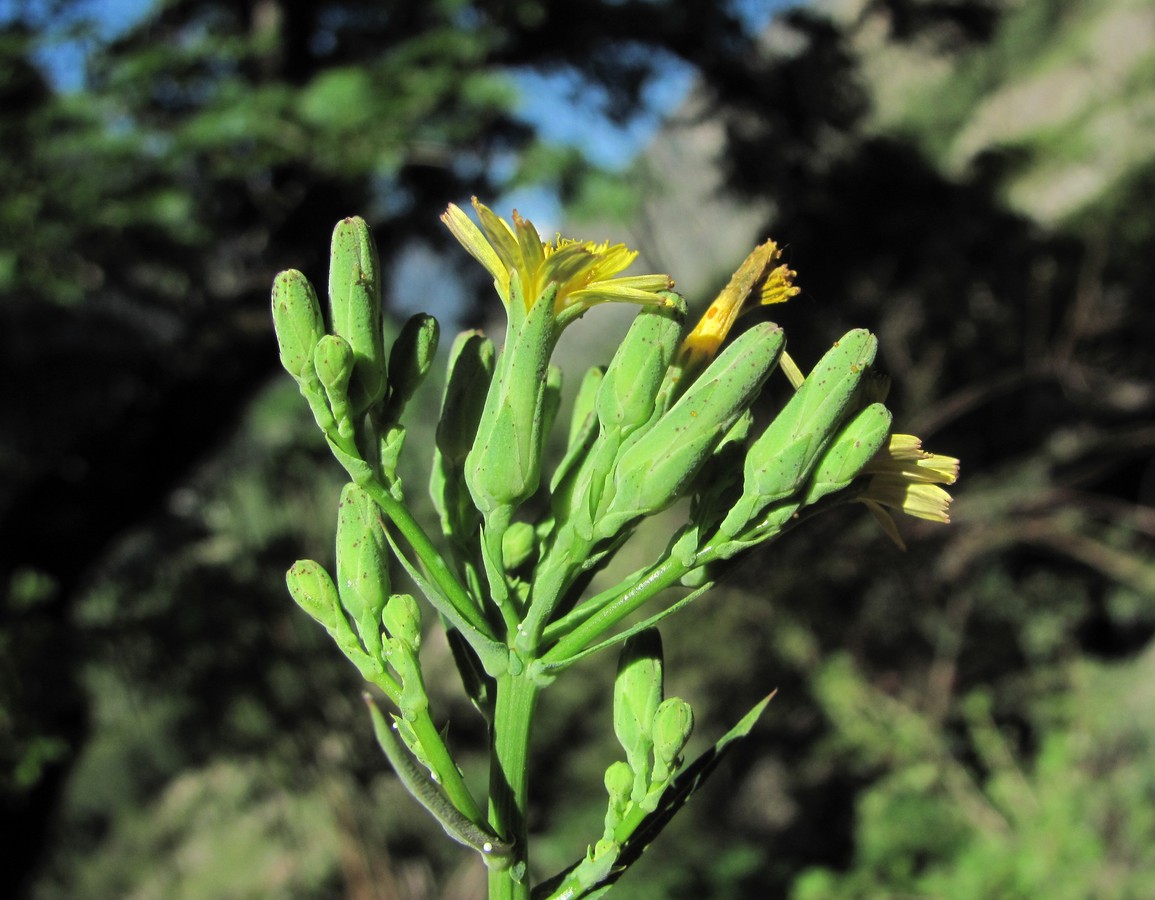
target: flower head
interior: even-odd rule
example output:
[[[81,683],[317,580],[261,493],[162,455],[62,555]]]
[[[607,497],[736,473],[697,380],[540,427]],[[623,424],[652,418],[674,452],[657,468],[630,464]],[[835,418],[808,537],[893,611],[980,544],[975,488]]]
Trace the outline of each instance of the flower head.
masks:
[[[715,356],[739,316],[757,307],[783,302],[798,294],[801,290],[791,282],[796,273],[784,265],[774,266],[782,254],[776,243],[771,240],[755,247],[683,342],[679,354],[685,369],[695,369]]]
[[[886,508],[894,509],[911,516],[944,523],[949,522],[950,494],[940,486],[952,484],[958,479],[959,459],[931,453],[922,449],[920,439],[912,435],[892,434],[887,443],[864,468],[862,474],[870,476],[865,488],[855,499],[866,504],[888,534],[900,547],[905,546]]]
[[[667,306],[674,302],[656,292],[673,287],[673,281],[665,274],[617,277],[638,255],[621,244],[597,243],[555,237],[553,241],[543,242],[531,222],[514,211],[512,226],[474,198],[472,204],[481,224],[479,228],[457,205],[451,203],[441,218],[463,247],[491,273],[497,291],[508,309],[511,302],[511,281],[516,273],[527,309],[533,305],[550,284],[558,285],[553,308],[562,326],[592,306],[604,302],[624,302]]]

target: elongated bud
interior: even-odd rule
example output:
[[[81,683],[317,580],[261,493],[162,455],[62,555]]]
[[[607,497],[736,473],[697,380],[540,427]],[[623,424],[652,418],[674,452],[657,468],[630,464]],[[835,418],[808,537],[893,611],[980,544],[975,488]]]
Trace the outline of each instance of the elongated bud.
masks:
[[[366,653],[362,642],[353,631],[340,605],[339,593],[328,573],[319,563],[311,560],[302,560],[296,562],[287,572],[286,581],[290,594],[300,607],[323,626],[348,659],[356,666],[365,678],[379,684],[394,700],[400,696],[400,687],[390,678],[382,676],[384,668],[379,658]]]
[[[325,333],[324,323],[316,292],[306,277],[298,270],[291,269],[277,274],[272,291],[272,312],[281,363],[293,378],[299,381],[313,364],[314,348]]]
[[[871,333],[862,328],[845,334],[822,358],[788,402],[748,451],[744,467],[743,494],[720,526],[725,534],[736,535],[770,504],[792,496],[802,489],[819,457],[836,434],[854,402],[859,384],[875,356],[877,341]]]
[[[653,732],[655,765],[653,782],[659,783],[668,780],[674,773],[680,763],[681,754],[691,735],[694,725],[693,711],[687,701],[674,697],[663,701],[655,713]]]
[[[382,623],[390,636],[404,644],[412,652],[417,652],[421,643],[421,612],[419,604],[411,594],[394,594],[388,599],[382,612]]]
[[[388,370],[388,379],[391,391],[390,408],[394,418],[398,418],[407,403],[428,374],[434,360],[439,340],[439,326],[437,320],[427,314],[419,313],[410,318],[402,328],[390,351]]]
[[[634,777],[632,771],[627,763],[619,760],[610,765],[607,769],[604,776],[604,783],[610,798],[611,806],[617,806],[624,807],[632,789]]]
[[[579,388],[572,413],[566,454],[556,468],[549,486],[552,513],[557,521],[573,523],[575,503],[588,502],[592,479],[599,478],[604,482],[605,472],[591,468],[591,455],[604,455],[607,451],[604,440],[599,442],[599,423],[595,407],[597,395],[604,378],[604,369],[596,367],[588,369]],[[586,509],[580,517],[584,523],[588,520],[590,511]],[[588,526],[584,534],[589,537]]]
[[[348,483],[342,491],[337,518],[337,578],[341,603],[355,624],[366,648],[372,656],[379,657],[382,649],[380,630],[381,615],[390,597],[390,584],[384,535],[376,505],[365,491],[353,483]]]
[[[515,507],[535,492],[540,482],[545,419],[545,398],[549,359],[556,341],[555,317],[552,305],[558,286],[552,283],[513,330],[501,355],[496,376],[490,386],[474,445],[466,460],[466,481],[477,508],[488,513],[505,506]],[[521,301],[521,285],[515,276],[511,281],[511,304]]]
[[[475,535],[480,522],[480,515],[472,503],[465,480],[463,464],[474,441],[495,365],[495,352],[493,344],[479,332],[467,332],[458,335],[451,348],[446,383],[435,440],[436,447],[430,482],[430,493],[441,520],[443,531],[458,541],[466,541]]]
[[[669,307],[642,307],[609,365],[597,396],[596,410],[603,428],[616,428],[626,435],[648,422],[654,411],[656,397],[681,338],[682,326],[686,316],[686,304],[680,296],[670,293],[669,297],[677,302]]]
[[[660,635],[656,629],[650,628],[633,635],[625,643],[621,652],[614,690],[614,708],[613,713],[615,734],[626,752],[628,762],[635,775],[634,796],[638,800],[648,789],[650,770],[649,758],[653,745],[653,729],[654,717],[663,697],[662,647]]]
[[[464,461],[473,443],[494,369],[496,352],[493,343],[480,332],[464,332],[456,338],[450,352],[447,380],[436,437],[437,448],[447,463],[458,465]]]
[[[354,416],[362,413],[384,397],[387,386],[381,300],[381,284],[377,251],[367,224],[359,217],[350,217],[339,222],[333,232],[330,261],[329,288],[332,331],[348,342],[355,356],[355,370],[350,389],[350,404]]]
[[[784,342],[783,330],[772,323],[760,323],[742,334],[709,366],[672,408],[621,455],[614,469],[614,495],[598,527],[612,534],[628,519],[662,510],[681,496],[714,449],[757,395],[776,362]]]
[[[810,504],[830,494],[846,488],[862,471],[886,442],[892,422],[891,414],[882,403],[873,403],[861,411],[845,425],[831,444],[816,466],[804,499],[804,504]]]

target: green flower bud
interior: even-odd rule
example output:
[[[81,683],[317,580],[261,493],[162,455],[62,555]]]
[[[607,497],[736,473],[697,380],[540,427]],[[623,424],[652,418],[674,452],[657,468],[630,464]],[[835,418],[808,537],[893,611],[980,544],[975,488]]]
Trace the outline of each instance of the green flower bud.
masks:
[[[342,616],[337,590],[327,571],[318,563],[312,560],[299,560],[286,572],[286,582],[291,596],[300,607],[330,632],[335,631]]]
[[[366,679],[378,684],[396,699],[400,693],[399,687],[388,678],[382,679],[384,668],[380,660],[366,653],[361,641],[354,633],[340,605],[339,593],[328,573],[319,563],[311,560],[302,560],[296,562],[287,572],[286,581],[290,594],[300,607],[323,626],[348,659],[355,665]]]
[[[655,399],[679,344],[687,309],[684,300],[676,294],[668,294],[678,302],[670,307],[642,307],[608,367],[597,396],[596,410],[603,429],[618,428],[623,437],[649,421],[655,409]]]
[[[458,335],[450,352],[447,379],[436,436],[437,449],[447,464],[456,465],[462,464],[473,444],[488,388],[494,371],[495,351],[493,343],[480,332],[465,332]]]
[[[808,505],[830,494],[845,488],[853,481],[881,448],[889,435],[892,419],[890,412],[880,403],[872,403],[856,415],[840,432],[816,466],[803,502]]]
[[[341,603],[355,625],[367,651],[375,658],[380,658],[382,651],[380,627],[382,613],[390,597],[390,583],[387,565],[388,556],[384,532],[376,504],[364,490],[350,482],[342,491],[337,518],[337,578]]]
[[[681,754],[689,739],[694,726],[694,716],[690,704],[684,700],[675,697],[664,700],[655,713],[653,731],[655,763],[653,781],[659,783],[667,781],[673,774],[680,763]]]
[[[628,763],[619,760],[610,765],[605,772],[604,779],[605,786],[610,799],[610,806],[614,808],[623,807],[628,800],[632,789],[634,778],[633,773]]]
[[[624,643],[615,680],[613,714],[615,734],[626,752],[628,762],[635,775],[633,797],[640,800],[648,788],[654,717],[663,697],[662,646],[658,629],[650,628],[634,634]]]
[[[607,809],[604,821],[603,840],[612,840],[616,830],[621,823],[629,807],[635,778],[633,771],[627,762],[619,760],[610,765],[605,772],[604,781],[608,795]]]
[[[359,217],[350,217],[338,223],[333,233],[330,258],[329,291],[332,331],[349,342],[355,358],[355,370],[350,389],[350,403],[354,416],[362,413],[385,396],[387,385],[381,299],[381,284],[377,251],[367,224]]]
[[[664,509],[681,496],[707,459],[756,396],[775,365],[785,339],[779,326],[766,322],[747,330],[718,356],[667,413],[619,455],[613,474],[613,496],[598,524],[600,537],[613,535],[626,521]]]
[[[536,549],[537,541],[534,527],[527,522],[513,522],[502,537],[502,547],[503,563],[506,571],[512,571],[527,561]]]
[[[826,353],[785,406],[751,447],[745,459],[743,494],[721,525],[723,534],[736,535],[771,504],[792,496],[806,484],[816,462],[841,426],[856,397],[857,389],[876,353],[877,341],[871,333],[862,328],[846,334]]]
[[[384,644],[384,655],[389,665],[398,676],[402,687],[397,703],[404,719],[412,721],[427,710],[429,703],[418,656],[421,640],[421,611],[417,602],[410,594],[396,594],[391,596],[382,611],[380,621],[385,627],[388,637]]]
[[[497,373],[490,386],[474,444],[466,460],[466,481],[477,508],[488,514],[502,507],[515,507],[534,493],[539,485],[545,421],[545,399],[549,359],[556,341],[556,332],[553,302],[558,286],[552,283],[521,320],[510,319],[511,332],[499,360]],[[515,278],[511,282],[512,304],[522,303],[520,282]]]
[[[481,518],[471,500],[465,480],[463,464],[474,441],[495,363],[494,344],[478,332],[466,332],[457,336],[450,352],[446,384],[436,436],[436,443],[430,483],[430,492],[444,532],[457,541],[468,540],[477,533]]]
[[[412,652],[416,652],[420,647],[422,634],[422,619],[420,606],[411,594],[393,594],[387,602],[382,612],[382,623],[390,636],[399,641]]]
[[[348,393],[350,381],[354,371],[355,362],[352,349],[343,338],[333,335],[324,335],[315,346],[313,363],[318,377],[322,384],[338,424],[348,416]]]
[[[429,372],[436,354],[439,338],[439,326],[437,320],[427,314],[419,313],[410,318],[402,328],[390,351],[388,370],[388,381],[391,389],[390,404],[391,417],[397,419],[406,405]]]
[[[300,381],[313,364],[314,348],[325,333],[324,322],[315,290],[308,280],[300,271],[290,269],[277,275],[272,290],[272,312],[281,363],[293,378]]]

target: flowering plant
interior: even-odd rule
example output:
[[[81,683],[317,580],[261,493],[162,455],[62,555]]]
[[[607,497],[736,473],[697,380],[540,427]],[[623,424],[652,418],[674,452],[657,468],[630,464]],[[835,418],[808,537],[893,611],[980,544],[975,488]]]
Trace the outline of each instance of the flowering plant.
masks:
[[[783,329],[762,321],[726,343],[736,319],[751,308],[787,300],[799,292],[773,241],[757,246],[695,326],[685,331],[687,307],[666,275],[621,276],[636,255],[621,245],[541,239],[531,223],[514,213],[511,225],[474,199],[479,225],[452,204],[442,218],[456,238],[490,273],[508,316],[503,348],[476,331],[459,335],[452,347],[433,454],[431,489],[441,533],[435,540],[412,515],[398,471],[407,403],[434,362],[439,325],[425,314],[411,319],[385,354],[379,262],[367,225],[356,217],[338,223],[332,239],[328,322],[306,277],[293,269],[276,276],[272,311],[283,365],[296,381],[333,453],[349,474],[337,512],[336,582],[316,561],[298,561],[287,574],[290,593],[392,705],[388,716],[365,694],[376,737],[401,781],[454,839],[480,853],[489,870],[489,897],[565,900],[603,895],[707,777],[729,746],[747,737],[770,698],[766,697],[695,762],[682,757],[695,720],[688,702],[664,695],[659,622],[703,595],[739,557],[825,509],[851,500],[867,504],[895,540],[901,542],[887,508],[945,523],[958,460],[925,452],[916,437],[892,433],[884,380],[872,368],[878,342],[865,329],[846,333],[805,376],[786,352]],[[537,696],[579,659],[615,646],[620,648],[612,723],[625,757],[607,768],[605,827],[575,864],[530,888],[527,755]],[[394,565],[406,571],[445,627],[464,688],[490,728],[490,783],[485,810],[467,786],[430,709],[421,667],[423,604],[391,588]],[[544,446],[560,406],[561,374],[550,360],[560,332],[593,306],[608,302],[635,303],[639,314],[607,366],[590,369],[576,392],[564,458],[544,481]],[[588,585],[643,520],[688,497],[687,518],[647,567],[592,595]],[[756,434],[751,408],[776,371],[783,372],[781,410]]]

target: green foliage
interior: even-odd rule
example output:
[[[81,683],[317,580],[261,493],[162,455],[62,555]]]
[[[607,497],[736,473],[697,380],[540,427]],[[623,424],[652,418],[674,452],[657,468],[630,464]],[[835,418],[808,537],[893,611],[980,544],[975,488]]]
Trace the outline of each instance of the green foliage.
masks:
[[[104,842],[104,852],[65,884],[44,886],[39,895],[47,898],[75,896],[158,896],[176,893],[190,898],[253,897],[276,895],[320,896],[332,887],[337,874],[333,866],[349,836],[342,833],[331,798],[321,787],[299,793],[287,791],[280,775],[260,762],[218,761],[203,769],[189,769],[176,778],[151,803],[124,816]],[[170,865],[130,870],[123,861],[156,859],[163,855]]]
[[[1068,694],[1063,709],[1038,720],[1038,749],[1027,762],[1004,725],[995,721],[989,695],[974,693],[962,703],[961,735],[865,683],[844,658],[826,668],[820,688],[823,705],[834,721],[836,738],[855,763],[870,766],[877,774],[857,803],[857,845],[853,864],[847,871],[811,870],[795,881],[792,898],[850,898],[903,895],[961,898],[980,896],[1134,897],[1147,895],[1155,885],[1155,870],[1146,851],[1155,835],[1155,771],[1148,762],[1155,742],[1149,685],[1154,658],[1150,650],[1130,663],[1111,665],[1080,663],[1067,667]],[[967,767],[958,762],[960,736],[977,762]]]

